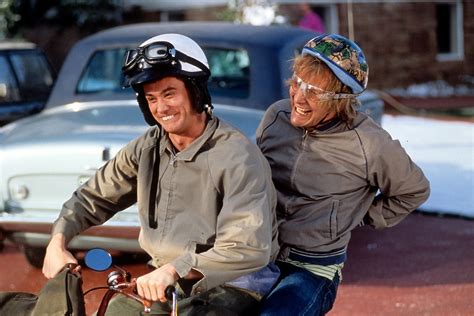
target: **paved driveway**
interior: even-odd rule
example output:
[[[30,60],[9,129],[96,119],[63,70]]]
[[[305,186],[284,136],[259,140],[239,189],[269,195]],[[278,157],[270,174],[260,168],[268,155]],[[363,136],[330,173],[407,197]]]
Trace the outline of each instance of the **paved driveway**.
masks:
[[[402,223],[392,228],[380,231],[365,227],[355,231],[349,248],[349,257],[343,272],[343,282],[340,288],[336,302],[329,316],[382,315],[386,316],[393,315],[415,316],[424,315],[438,316],[453,315],[474,315],[474,221],[464,219],[415,213],[407,217]]]
[[[395,228],[379,231],[366,227],[355,230],[349,250],[349,257],[344,270],[343,280],[334,308],[328,316],[389,315],[417,316],[422,315],[438,316],[453,315],[474,315],[474,220],[434,216],[414,213]],[[20,251],[15,246],[6,246],[0,255],[0,291],[23,291],[37,293],[46,281],[39,270],[29,266]],[[114,257],[115,263],[124,267],[135,276],[148,272],[143,261],[131,255]],[[83,276],[85,289],[104,284],[107,273],[101,273],[85,270]],[[98,291],[87,296],[86,301],[89,313],[98,306],[102,292]]]

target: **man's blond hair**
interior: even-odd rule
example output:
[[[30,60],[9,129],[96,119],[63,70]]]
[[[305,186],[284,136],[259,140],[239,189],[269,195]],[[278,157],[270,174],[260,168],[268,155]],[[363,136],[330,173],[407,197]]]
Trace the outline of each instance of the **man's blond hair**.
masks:
[[[298,56],[294,59],[293,70],[296,75],[303,76],[308,75],[308,77],[321,76],[328,79],[328,84],[325,89],[325,90],[337,93],[352,93],[349,87],[343,84],[323,62],[309,55]],[[360,104],[356,98],[352,98],[350,99],[345,99],[325,100],[319,101],[319,105],[329,112],[335,111],[337,116],[351,126],[356,115],[356,109]]]

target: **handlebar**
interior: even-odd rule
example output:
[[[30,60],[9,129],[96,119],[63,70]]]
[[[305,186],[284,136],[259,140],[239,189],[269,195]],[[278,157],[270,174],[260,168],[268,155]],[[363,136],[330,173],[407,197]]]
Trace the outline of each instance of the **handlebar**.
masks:
[[[151,312],[151,308],[152,302],[139,296],[136,292],[136,278],[130,279],[130,274],[127,272],[119,268],[119,270],[113,271],[109,274],[107,284],[108,282],[108,290],[105,294],[98,309],[97,316],[105,315],[109,303],[113,296],[117,293],[124,295],[142,304],[144,309],[142,312],[146,314]],[[165,290],[165,297],[172,302],[172,316],[177,316],[177,296],[176,289],[173,285],[169,285]]]
[[[130,273],[123,269],[112,264],[112,257],[106,250],[99,248],[90,249],[86,254],[85,259],[86,266],[96,271],[104,271],[113,266],[115,270],[109,273],[107,280],[107,287],[108,289],[101,301],[97,314],[97,316],[101,316],[105,315],[109,303],[113,296],[118,293],[130,298],[142,304],[144,309],[142,312],[146,314],[151,312],[151,308],[152,302],[139,296],[136,291],[136,278],[132,279]],[[177,297],[178,297],[176,289],[173,285],[168,285],[165,290],[165,295],[166,299],[172,302],[172,316],[177,316]],[[86,294],[91,291],[95,289],[90,289]]]

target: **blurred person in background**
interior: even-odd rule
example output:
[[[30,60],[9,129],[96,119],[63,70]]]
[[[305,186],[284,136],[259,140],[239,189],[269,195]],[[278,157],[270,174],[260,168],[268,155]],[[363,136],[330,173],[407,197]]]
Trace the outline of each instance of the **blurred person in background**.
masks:
[[[272,263],[278,251],[276,218],[275,214],[276,196],[268,163],[257,147],[241,133],[212,114],[212,105],[207,85],[210,74],[207,58],[198,44],[188,37],[177,34],[163,34],[147,40],[137,48],[127,52],[122,70],[126,81],[136,92],[138,103],[146,122],[152,126],[146,133],[126,145],[87,182],[76,190],[70,200],[66,201],[60,214],[53,227],[51,240],[47,248],[43,269],[44,276],[51,279],[68,263],[78,263],[66,247],[73,237],[91,226],[103,224],[116,213],[137,203],[141,225],[139,244],[152,258],[153,271],[137,278],[137,291],[140,296],[153,302],[153,312],[169,312],[164,292],[167,286],[178,284],[186,297],[179,302],[180,314],[247,315],[259,309],[259,299],[270,291],[278,277],[278,268]],[[110,315],[136,315],[144,308],[138,303],[119,294],[106,311]]]
[[[342,276],[342,271],[352,230],[359,226],[367,224],[377,228],[391,227],[399,223],[411,212],[421,205],[429,196],[429,183],[422,171],[410,158],[397,140],[393,140],[386,131],[365,114],[356,111],[357,97],[366,89],[368,80],[368,66],[363,51],[352,41],[342,36],[333,34],[318,36],[308,42],[294,62],[293,75],[289,82],[290,98],[276,102],[266,112],[257,132],[257,143],[270,164],[278,198],[277,209],[280,249],[277,264],[281,271],[279,282],[263,302],[261,315],[324,315],[332,308]]]
[[[324,23],[322,19],[311,7],[308,3],[299,3],[298,7],[302,15],[301,19],[299,20],[298,25],[299,27],[307,29],[314,31],[318,33],[323,33],[325,32],[325,28]]]

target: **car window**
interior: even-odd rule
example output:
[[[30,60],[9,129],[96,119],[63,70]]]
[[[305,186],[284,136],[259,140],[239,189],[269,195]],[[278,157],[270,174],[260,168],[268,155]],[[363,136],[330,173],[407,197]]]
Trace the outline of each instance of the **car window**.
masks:
[[[26,51],[24,52],[18,52],[10,55],[12,65],[15,70],[23,98],[26,101],[38,101],[46,100],[52,87],[54,80],[48,64],[43,55],[40,54],[36,51]]]
[[[203,48],[207,57],[211,71],[211,75],[209,83],[209,88],[211,96],[220,96],[234,98],[248,98],[250,91],[250,60],[247,51],[242,49],[238,50],[233,49],[211,48]]]
[[[248,53],[244,50],[240,50],[204,47],[204,51],[208,59],[212,75],[209,84],[209,89],[212,96],[221,96],[235,98],[246,98],[249,96],[250,82],[249,69],[250,65]],[[123,76],[121,70],[126,47],[114,49],[102,50],[95,52],[86,67],[78,83],[76,90],[77,94],[86,93],[92,93],[108,91],[118,92],[122,91]]]
[[[0,56],[0,103],[5,103],[16,102],[20,101],[20,98],[14,75],[7,59],[6,56]]]
[[[124,55],[127,48],[118,48],[114,49],[102,50],[95,52],[85,69],[79,81],[76,89],[77,93],[93,93],[105,91],[110,91],[119,92],[123,90],[122,88],[123,76],[121,71]]]

